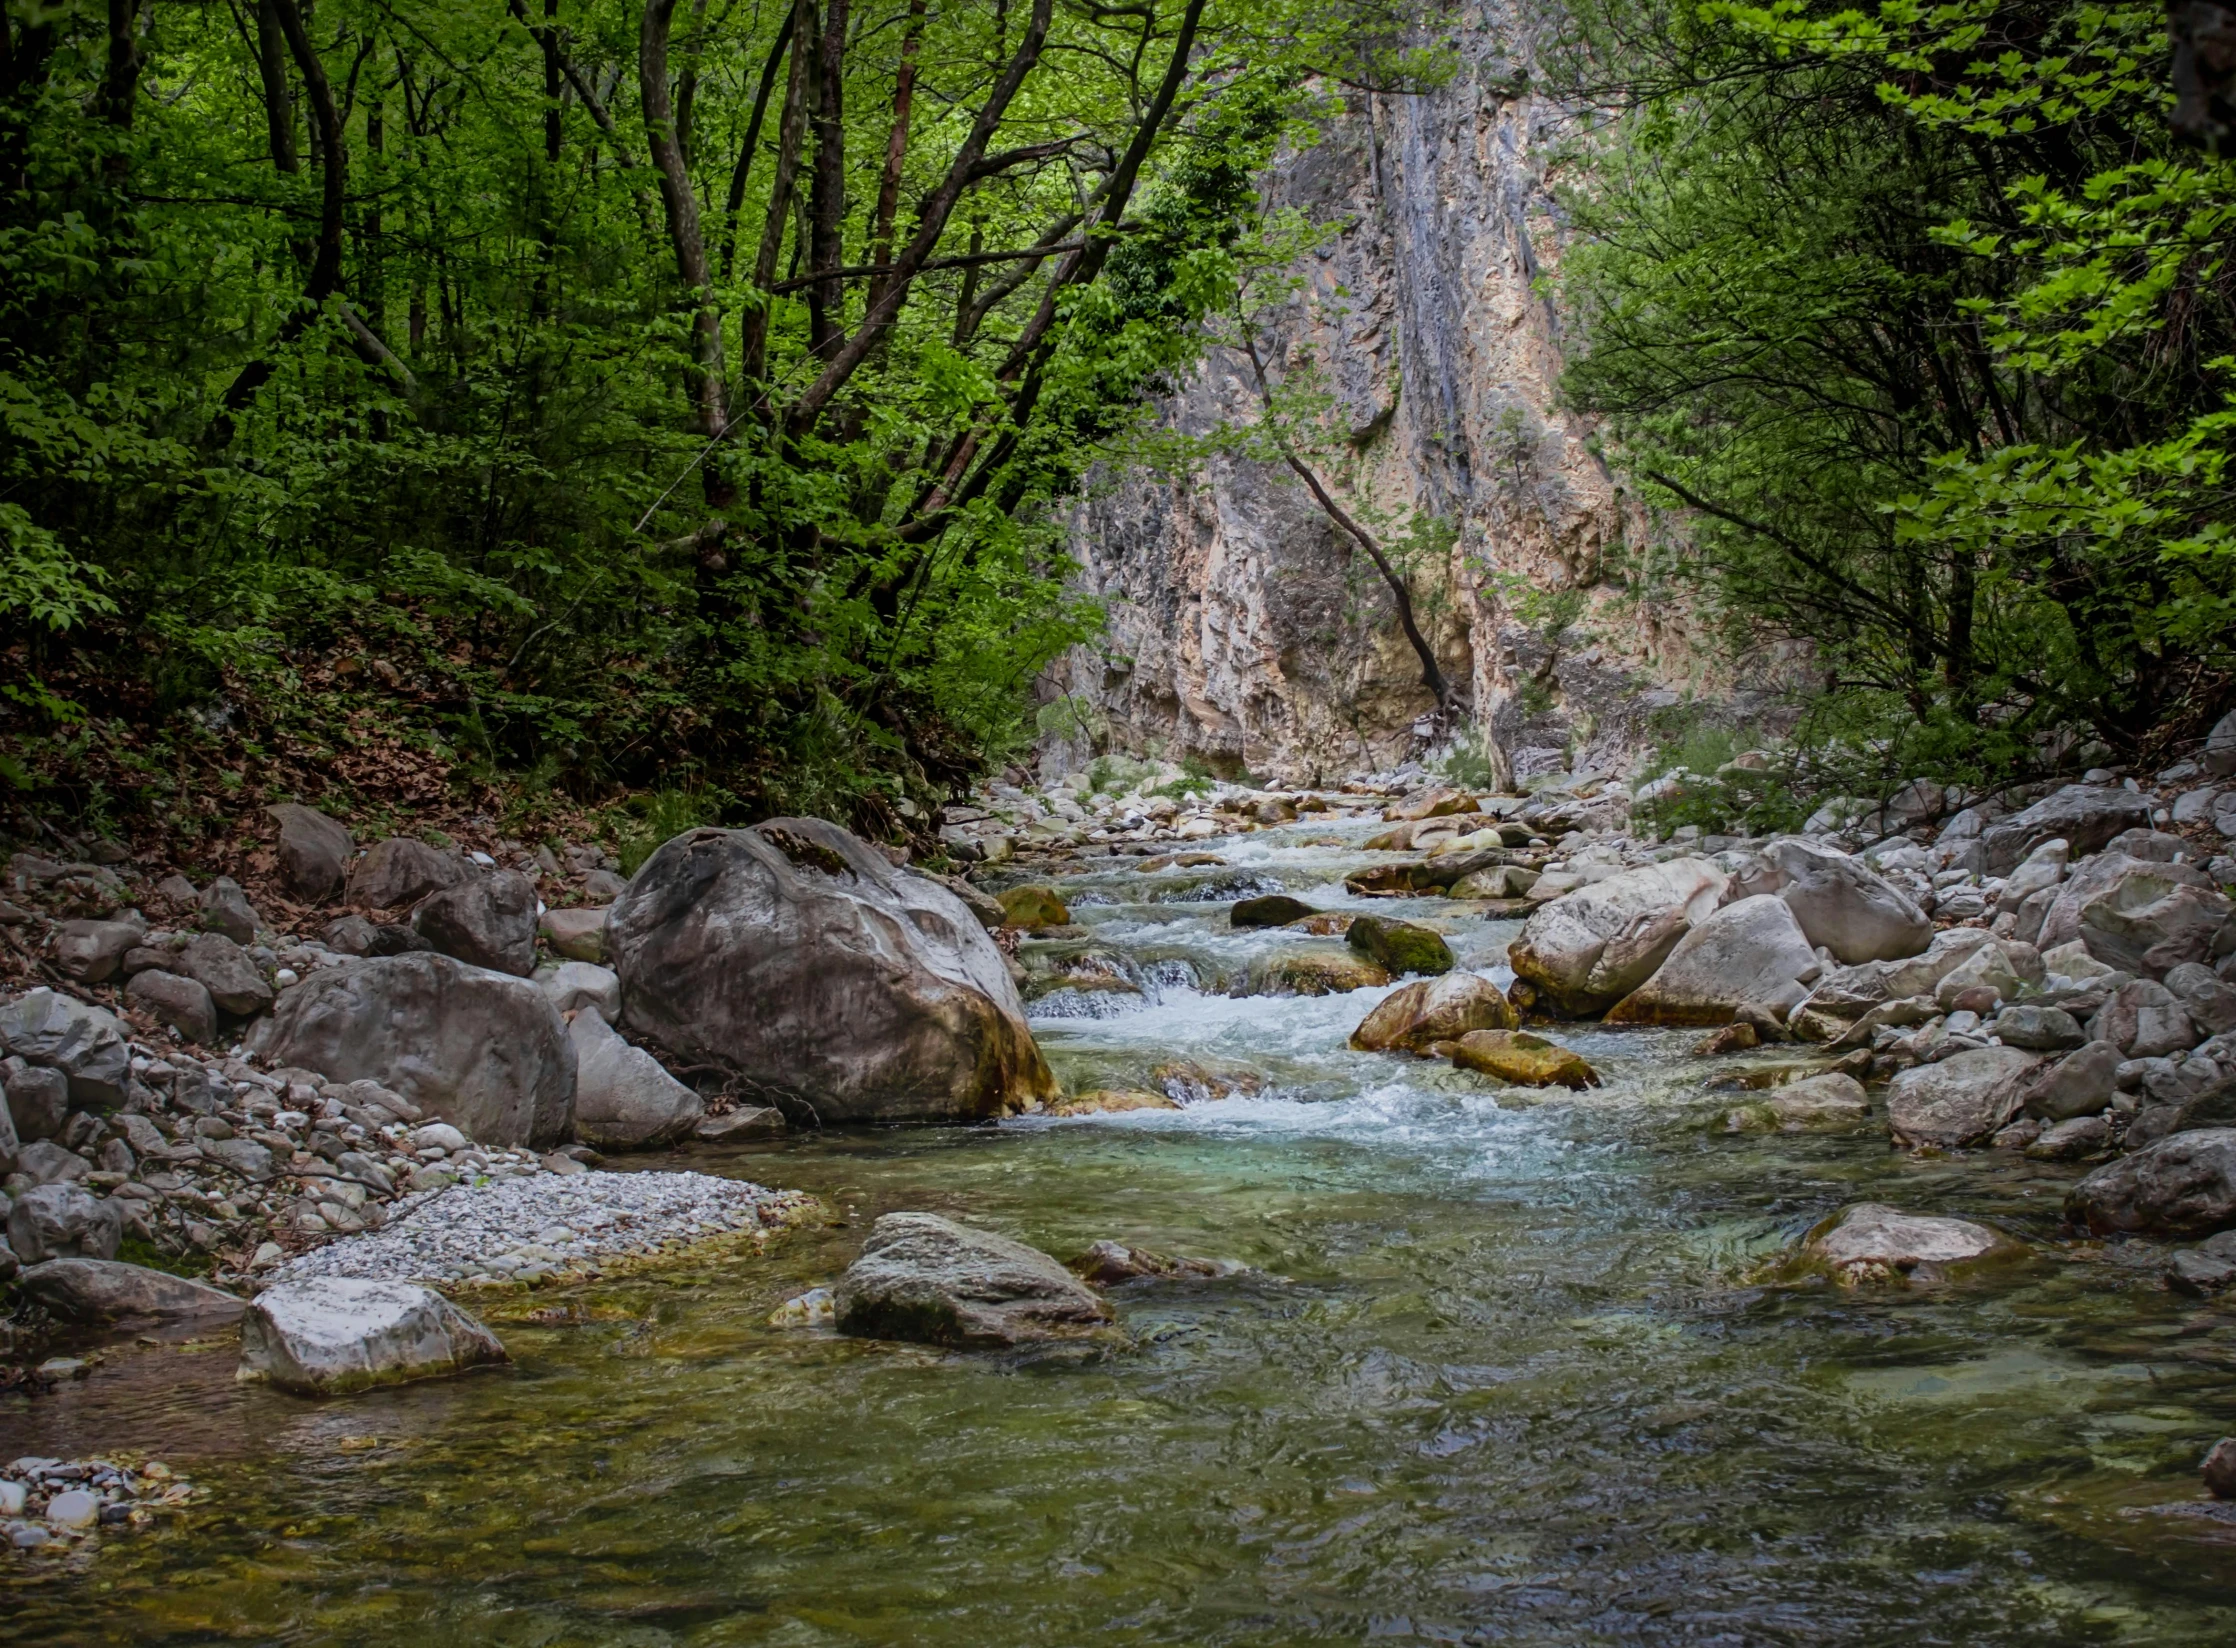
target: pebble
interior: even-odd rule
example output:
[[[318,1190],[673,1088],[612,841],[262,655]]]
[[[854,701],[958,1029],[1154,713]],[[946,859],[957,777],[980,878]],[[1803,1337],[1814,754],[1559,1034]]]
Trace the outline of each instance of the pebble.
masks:
[[[0,1469],[0,1535],[13,1550],[31,1553],[81,1540],[101,1528],[146,1522],[154,1509],[182,1506],[197,1497],[193,1485],[156,1461],[136,1469],[105,1459],[69,1460],[23,1455]]]
[[[708,1234],[759,1231],[812,1204],[799,1192],[779,1192],[741,1181],[688,1172],[596,1173],[577,1175],[537,1174],[423,1192],[396,1204],[385,1227],[336,1240],[269,1271],[274,1281],[339,1277],[443,1283],[492,1277],[531,1280],[590,1273],[604,1260],[663,1252]]]

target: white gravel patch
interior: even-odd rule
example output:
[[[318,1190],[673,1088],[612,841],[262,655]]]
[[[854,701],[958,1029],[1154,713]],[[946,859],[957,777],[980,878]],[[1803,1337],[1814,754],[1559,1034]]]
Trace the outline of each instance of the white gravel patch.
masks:
[[[344,1238],[276,1266],[267,1278],[282,1281],[337,1277],[446,1283],[571,1279],[594,1273],[601,1261],[673,1250],[711,1236],[768,1229],[812,1199],[801,1193],[770,1190],[750,1183],[688,1172],[542,1174],[435,1190],[400,1202],[384,1228]]]

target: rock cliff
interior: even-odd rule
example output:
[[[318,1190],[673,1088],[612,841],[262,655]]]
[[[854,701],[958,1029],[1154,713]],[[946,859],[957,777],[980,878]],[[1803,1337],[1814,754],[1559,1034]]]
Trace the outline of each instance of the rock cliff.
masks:
[[[1684,616],[1625,601],[1622,546],[1644,543],[1646,522],[1597,454],[1589,425],[1555,407],[1565,328],[1550,294],[1565,234],[1549,175],[1555,148],[1573,134],[1570,111],[1530,91],[1532,52],[1515,8],[1499,0],[1465,12],[1453,79],[1423,96],[1361,95],[1266,178],[1266,199],[1335,228],[1296,268],[1300,288],[1265,320],[1269,372],[1314,375],[1330,403],[1320,467],[1337,496],[1402,540],[1415,513],[1443,522],[1443,532],[1414,535],[1408,578],[1442,668],[1463,701],[1460,727],[1444,730],[1375,569],[1280,465],[1220,456],[1179,475],[1139,468],[1113,476],[1075,508],[1069,527],[1081,584],[1108,601],[1109,630],[1050,671],[1044,764],[1063,771],[1096,745],[1206,759],[1214,768],[1301,781],[1393,765],[1454,731],[1479,740],[1502,776],[1620,764],[1647,742],[1652,711],[1719,686],[1688,639]],[[1235,350],[1217,349],[1158,413],[1169,428],[1194,436],[1257,416],[1250,366]]]

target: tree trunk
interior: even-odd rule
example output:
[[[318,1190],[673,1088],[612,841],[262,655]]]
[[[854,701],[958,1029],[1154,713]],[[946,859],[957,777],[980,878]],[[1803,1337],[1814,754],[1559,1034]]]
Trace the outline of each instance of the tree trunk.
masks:
[[[845,164],[843,107],[844,57],[849,0],[826,0],[825,21],[817,56],[817,93],[813,123],[817,147],[810,188],[809,275],[824,275],[808,288],[811,351],[817,358],[828,360],[843,339],[838,315],[844,292],[836,272],[843,263]]]
[[[875,212],[870,263],[881,266],[890,264],[900,185],[908,145],[916,58],[927,8],[925,0],[911,0],[896,76],[891,126]],[[875,308],[881,296],[886,278],[883,274],[871,277],[865,301],[867,307]],[[971,251],[980,250],[979,231],[974,227]],[[974,284],[974,275],[965,275],[966,294]],[[967,294],[963,306],[968,308]]]

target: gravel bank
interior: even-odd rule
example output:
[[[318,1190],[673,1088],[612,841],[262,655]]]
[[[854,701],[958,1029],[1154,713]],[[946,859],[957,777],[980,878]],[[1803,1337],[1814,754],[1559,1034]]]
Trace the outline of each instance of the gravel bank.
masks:
[[[689,1172],[598,1173],[541,1175],[433,1190],[399,1202],[385,1228],[344,1238],[284,1263],[269,1274],[274,1281],[340,1277],[464,1284],[587,1278],[612,1259],[670,1252],[711,1236],[771,1230],[813,1203],[812,1197]]]

